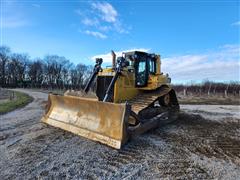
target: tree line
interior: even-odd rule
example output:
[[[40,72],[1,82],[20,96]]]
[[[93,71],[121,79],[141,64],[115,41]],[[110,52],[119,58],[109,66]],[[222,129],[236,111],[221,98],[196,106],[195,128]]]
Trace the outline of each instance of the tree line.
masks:
[[[43,59],[39,58],[31,59],[28,54],[11,52],[10,48],[6,46],[0,46],[0,87],[17,87],[40,88],[75,89],[79,89],[83,88],[92,70],[92,67],[80,63],[76,65],[69,60],[63,56],[53,55],[46,55]]]
[[[181,93],[184,95],[193,95],[191,94],[198,95],[213,95],[220,94],[224,96],[232,95],[236,96],[240,96],[240,86],[239,82],[235,81],[232,81],[227,83],[208,81],[210,80],[206,80],[201,83],[197,84],[196,83],[184,84],[186,85],[182,84],[174,85],[174,89],[179,93]]]
[[[66,58],[62,56],[54,55],[46,55],[43,59],[39,58],[31,59],[27,54],[21,53],[15,53],[11,52],[10,48],[6,46],[0,46],[0,87],[17,87],[61,89],[73,89],[77,90],[82,89],[85,85],[92,71],[93,67],[85,65],[80,63],[76,65],[72,63]],[[211,95],[220,93],[226,96],[230,94],[236,95],[240,95],[240,86],[239,82],[219,83],[206,80],[201,83],[197,84],[195,83],[191,83],[187,85],[180,84],[176,85],[172,85],[177,92],[181,92],[185,95],[192,93],[200,95],[205,94]]]

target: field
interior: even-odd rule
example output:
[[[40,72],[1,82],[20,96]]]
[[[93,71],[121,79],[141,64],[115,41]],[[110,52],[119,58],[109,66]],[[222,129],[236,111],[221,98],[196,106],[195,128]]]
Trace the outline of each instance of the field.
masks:
[[[209,95],[205,94],[200,96],[195,94],[191,94],[191,95],[184,96],[179,93],[178,94],[178,99],[180,104],[184,104],[201,105],[236,105],[240,105],[240,100],[239,96],[233,96],[233,95],[225,97],[222,95],[217,94],[215,95]]]
[[[215,103],[207,102],[207,98],[203,98],[205,103],[191,103],[196,97],[192,97],[188,100],[181,96],[180,101],[185,102],[181,107],[181,112],[178,120],[170,124],[161,127],[139,136],[131,140],[120,150],[116,150],[106,146],[41,123],[40,119],[44,113],[44,108],[47,98],[47,93],[19,89],[18,91],[24,92],[35,98],[33,102],[22,108],[4,115],[0,115],[0,179],[26,179],[33,178],[48,179],[52,177],[68,179],[95,179],[101,177],[101,179],[121,178],[128,179],[164,179],[168,178],[173,179],[238,179],[240,176],[240,105],[220,105],[221,102]],[[188,102],[194,105],[188,105]]]

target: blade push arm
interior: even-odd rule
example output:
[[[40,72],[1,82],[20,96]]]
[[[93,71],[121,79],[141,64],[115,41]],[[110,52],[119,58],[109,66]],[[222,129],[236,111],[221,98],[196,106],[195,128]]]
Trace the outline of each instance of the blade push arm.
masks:
[[[103,59],[101,58],[97,58],[96,61],[96,63],[93,70],[93,73],[92,73],[90,78],[84,89],[84,92],[87,93],[88,93],[89,90],[95,78],[98,73],[98,72],[102,70],[101,65],[103,61]]]
[[[103,100],[103,102],[107,102],[109,97],[110,92],[114,86],[115,83],[121,73],[121,72],[125,66],[126,67],[129,66],[129,62],[124,58],[123,57],[119,57],[117,60],[117,66],[115,75],[112,79],[110,85],[109,85]]]

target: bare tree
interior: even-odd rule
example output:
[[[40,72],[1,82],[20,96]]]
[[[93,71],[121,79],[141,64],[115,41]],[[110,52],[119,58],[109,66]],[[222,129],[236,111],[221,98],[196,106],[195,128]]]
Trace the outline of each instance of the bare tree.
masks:
[[[28,75],[31,82],[31,86],[34,87],[32,86],[36,87],[40,87],[43,81],[44,77],[43,71],[44,65],[41,59],[39,59],[33,62],[29,63],[28,71]]]
[[[16,73],[17,78],[17,82],[20,84],[17,84],[21,87],[26,86],[25,83],[26,78],[27,80],[27,69],[29,62],[30,64],[29,60],[29,56],[26,54],[13,54],[11,59],[16,61],[16,65],[17,75]]]
[[[43,60],[38,58],[32,61],[27,54],[11,53],[9,48],[1,45],[0,50],[0,86],[22,87],[29,86],[33,87],[62,88],[77,88],[79,89],[83,87],[92,70],[90,67],[83,64],[78,64],[76,66],[63,56],[53,55],[49,55],[45,56]]]
[[[0,86],[5,86],[6,82],[6,69],[7,63],[10,57],[10,52],[11,54],[10,48],[6,46],[0,46]]]

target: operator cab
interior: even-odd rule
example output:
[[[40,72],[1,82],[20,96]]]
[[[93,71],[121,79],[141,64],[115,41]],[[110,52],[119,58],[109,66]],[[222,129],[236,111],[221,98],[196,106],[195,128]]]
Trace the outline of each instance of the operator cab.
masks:
[[[138,51],[135,51],[131,52],[125,53],[125,58],[130,61],[130,65],[131,65],[134,67],[135,71],[135,86],[138,87],[146,87],[148,83],[149,75],[151,74],[155,74],[156,72],[157,67],[156,66],[156,62],[157,58],[155,54],[151,54],[143,52]]]

